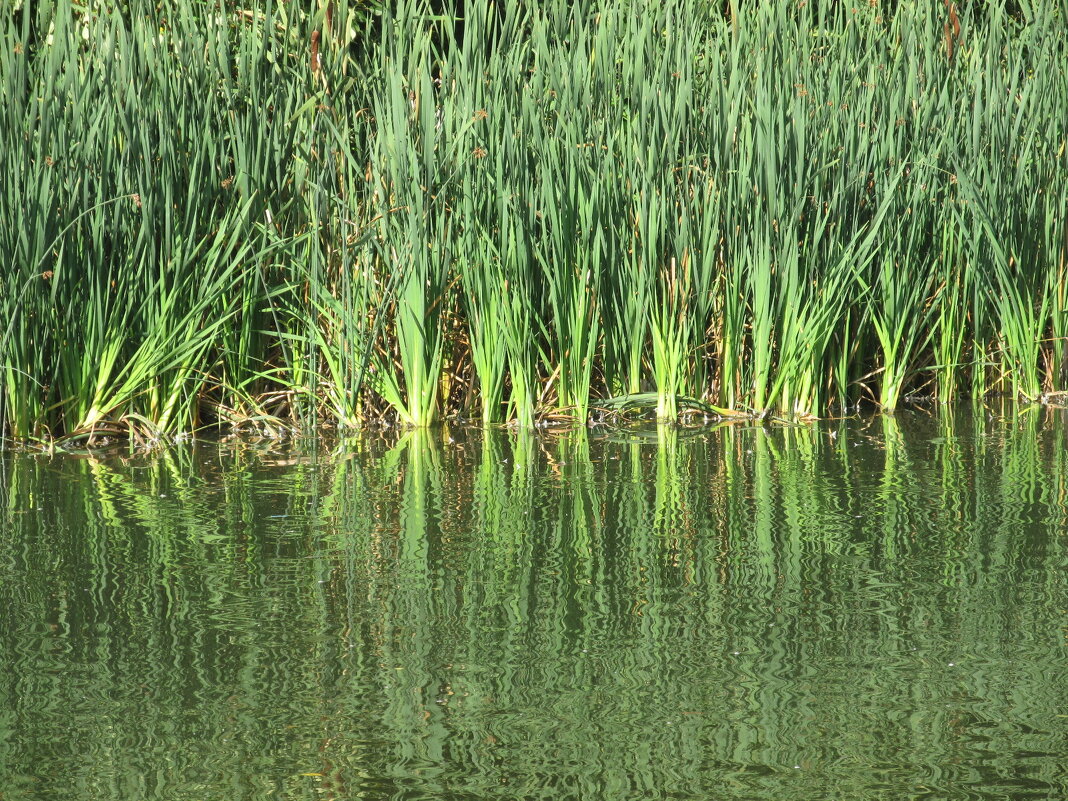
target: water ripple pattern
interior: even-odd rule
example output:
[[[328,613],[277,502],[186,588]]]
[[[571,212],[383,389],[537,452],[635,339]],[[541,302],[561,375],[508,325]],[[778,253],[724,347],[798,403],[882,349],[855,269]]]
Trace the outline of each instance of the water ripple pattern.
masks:
[[[796,427],[530,432],[449,430],[298,444],[234,442],[185,446],[154,457],[70,458],[0,455],[0,795],[8,799],[627,799],[688,798],[805,801],[812,799],[1062,799],[1068,796],[1068,559],[1066,421],[1053,414],[907,415]]]

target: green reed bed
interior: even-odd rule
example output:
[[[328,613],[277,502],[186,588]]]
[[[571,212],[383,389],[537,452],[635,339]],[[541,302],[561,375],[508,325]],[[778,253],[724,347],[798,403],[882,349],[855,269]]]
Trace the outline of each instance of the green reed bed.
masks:
[[[379,418],[422,427],[449,415],[530,426],[553,414],[584,421],[596,410],[644,407],[664,421],[690,411],[807,417],[865,399],[890,410],[910,396],[1056,398],[1068,388],[1068,7],[1065,3],[932,5],[925,3],[733,3],[733,14],[693,0],[585,4],[326,3],[297,11],[292,4],[176,3],[75,4],[59,1],[17,5],[0,17],[1,151],[0,196],[0,432],[20,440],[125,435],[149,439],[215,424],[352,427]]]

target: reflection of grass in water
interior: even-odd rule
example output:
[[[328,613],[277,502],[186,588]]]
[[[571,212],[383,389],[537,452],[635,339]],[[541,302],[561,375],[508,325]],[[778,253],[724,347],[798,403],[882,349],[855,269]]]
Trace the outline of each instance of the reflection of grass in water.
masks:
[[[590,797],[626,781],[707,797],[732,786],[752,797],[807,798],[825,791],[875,799],[879,786],[944,769],[938,785],[950,794],[975,779],[942,765],[1020,765],[1008,755],[1023,742],[1033,754],[1056,753],[1065,725],[1056,719],[1064,551],[1066,452],[1062,427],[1041,411],[1033,416],[871,419],[834,427],[730,427],[697,440],[667,428],[656,439],[624,442],[568,432],[553,441],[506,430],[440,440],[425,432],[338,450],[310,462],[236,445],[224,457],[204,447],[176,450],[170,460],[83,462],[6,457],[1,463],[0,579],[13,671],[28,689],[4,700],[19,707],[9,766],[65,797],[77,797],[76,781],[132,788],[148,766],[191,799],[207,765],[254,788],[234,796],[255,798],[261,777],[319,773],[367,795],[393,782],[408,792],[558,798],[563,785]],[[1059,788],[1060,769],[1036,755],[1030,776]],[[42,497],[71,516],[17,514]],[[19,744],[49,742],[48,771]],[[57,624],[56,647],[42,648],[41,621]],[[96,733],[98,748],[69,731]]]

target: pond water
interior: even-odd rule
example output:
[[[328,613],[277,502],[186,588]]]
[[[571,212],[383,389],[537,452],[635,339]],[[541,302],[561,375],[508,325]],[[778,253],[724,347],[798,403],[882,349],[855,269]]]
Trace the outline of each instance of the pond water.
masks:
[[[525,434],[458,430],[305,444],[241,441],[179,445],[153,457],[0,455],[0,799],[18,799],[660,799],[1066,799],[1068,789],[1068,418],[1051,409],[1016,414],[904,415],[797,427]]]

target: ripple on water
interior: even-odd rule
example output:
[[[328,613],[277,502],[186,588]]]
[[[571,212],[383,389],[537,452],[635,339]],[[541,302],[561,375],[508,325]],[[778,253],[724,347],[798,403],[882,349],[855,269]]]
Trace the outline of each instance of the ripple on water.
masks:
[[[741,799],[1056,798],[1068,796],[1063,709],[1066,581],[1063,432],[982,419],[922,420],[858,421],[803,429],[732,428],[703,434],[522,436],[513,432],[410,437],[308,452],[295,447],[197,446],[158,459],[75,461],[1,457],[0,650],[7,682],[0,704],[6,792],[14,797],[265,798],[733,798]]]

